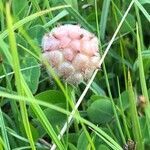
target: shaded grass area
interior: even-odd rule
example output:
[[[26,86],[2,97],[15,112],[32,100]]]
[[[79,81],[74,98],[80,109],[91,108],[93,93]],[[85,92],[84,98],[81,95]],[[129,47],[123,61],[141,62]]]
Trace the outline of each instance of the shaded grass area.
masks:
[[[54,0],[50,1],[46,0],[42,1],[30,0],[14,0],[10,1],[0,0],[0,98],[0,149],[12,149],[16,150],[23,149],[56,149],[79,149],[83,150],[92,149],[112,149],[116,150],[127,149],[137,149],[141,150],[150,148],[150,107],[149,103],[150,91],[150,39],[150,5],[149,1],[143,0],[124,1],[118,0],[110,0],[106,1],[96,0],[86,0],[82,1],[74,0]],[[101,69],[95,71],[89,82],[80,84],[76,87],[69,85],[57,77],[55,73],[49,65],[41,59],[41,40],[43,35],[54,27],[66,23],[79,24],[99,37],[99,47],[102,58],[100,63]]]

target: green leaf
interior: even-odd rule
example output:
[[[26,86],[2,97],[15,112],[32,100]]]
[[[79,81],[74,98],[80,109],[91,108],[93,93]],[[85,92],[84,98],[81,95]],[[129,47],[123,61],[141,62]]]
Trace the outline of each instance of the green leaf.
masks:
[[[26,0],[21,0],[23,1],[17,0],[13,0],[12,3],[12,7],[13,13],[15,17],[23,18],[25,15],[25,14],[28,10],[27,6],[28,8],[28,1]]]
[[[59,134],[58,128],[59,129],[61,129],[65,122],[67,118],[65,117],[67,116],[59,112],[49,108],[46,108],[44,111],[44,113],[51,124],[56,133]],[[38,132],[39,137],[35,136],[36,138],[37,141],[39,139],[37,138],[42,138],[45,134],[46,136],[46,132],[43,128],[41,124],[40,126],[40,123],[37,118],[35,119],[33,119],[33,123],[36,124],[37,128],[36,127],[35,131]],[[66,105],[62,104],[54,104],[62,108],[65,108]]]
[[[79,137],[77,145],[77,149],[80,150],[87,150],[88,144],[88,140],[86,136],[85,132],[82,132],[80,136]]]
[[[40,74],[40,67],[38,63],[34,57],[24,57],[24,58],[21,64],[22,68],[29,68],[27,69],[22,72],[23,76],[25,79],[25,80],[29,87],[33,94],[34,93],[35,93],[38,87],[39,80]]]
[[[124,91],[121,93],[121,97],[123,110],[126,110],[129,106],[129,99],[128,92],[126,91]],[[117,100],[118,104],[119,107],[119,100]]]
[[[29,35],[33,40],[35,42],[39,43],[39,46],[41,44],[41,40],[46,31],[47,30],[43,29],[45,28],[40,25],[36,25],[36,26],[31,27],[27,32]]]
[[[143,65],[145,74],[149,73],[150,65],[149,67],[150,61],[150,50],[143,50],[141,53],[143,61]],[[138,68],[139,70],[139,62],[138,58],[137,58],[133,66],[133,70],[136,71]]]
[[[72,143],[68,143],[68,150],[78,150]]]
[[[59,91],[53,90],[49,90],[42,92],[35,96],[35,98],[41,100],[45,102],[52,103],[50,104],[62,103],[66,102],[66,99],[63,93]]]
[[[130,30],[135,28],[135,23],[136,21],[135,21],[135,17],[129,13],[128,14],[126,18],[126,22],[122,26],[120,30],[121,33],[125,33],[131,30]],[[122,17],[118,14],[118,19],[120,20]],[[126,23],[126,22],[128,22]],[[130,28],[132,28],[130,29]],[[128,23],[128,24],[127,24]]]
[[[146,120],[146,117],[144,116],[140,118],[139,117],[140,126],[142,130],[141,130],[143,138],[144,138],[144,140],[147,144],[150,143],[150,141],[148,131]]]
[[[34,141],[37,142],[37,141],[39,137],[39,131],[38,133],[36,129],[31,123],[30,126],[32,133]]]
[[[44,110],[44,112],[50,122],[54,127],[55,128],[59,126],[59,127],[63,125],[64,125],[65,122],[67,118],[65,117],[67,116],[57,111],[53,110],[49,108],[48,108]],[[65,105],[63,104],[58,104],[56,105],[62,108],[65,108]]]
[[[102,98],[100,99],[99,99],[93,102],[87,110],[87,113],[90,120],[95,123],[102,124],[107,123],[111,121],[114,115],[113,112],[112,105],[109,99],[108,101],[108,98]]]
[[[100,33],[102,41],[103,41],[105,37],[105,33],[107,24],[107,20],[110,9],[109,6],[110,8],[110,2],[112,1],[108,0],[104,0],[106,1],[103,1],[102,14],[101,13],[100,26],[100,30],[101,32]]]
[[[53,104],[62,108],[65,108],[66,106],[66,100],[64,94],[62,92],[54,90],[48,90],[43,92],[42,92],[35,96],[35,98],[48,103]],[[60,128],[65,123],[66,119],[66,115],[63,114],[57,111],[53,110],[49,108],[45,108],[47,109],[44,109],[44,113],[49,121],[57,132],[58,127]],[[33,119],[34,123],[36,123],[38,127],[37,129],[38,129],[40,136],[40,137],[46,134],[46,133],[43,129],[41,125],[39,125],[39,121],[37,119]],[[36,117],[33,113],[31,109],[30,111],[30,115],[34,118],[36,118]]]
[[[100,144],[97,150],[110,150],[106,145],[101,144],[101,146]]]

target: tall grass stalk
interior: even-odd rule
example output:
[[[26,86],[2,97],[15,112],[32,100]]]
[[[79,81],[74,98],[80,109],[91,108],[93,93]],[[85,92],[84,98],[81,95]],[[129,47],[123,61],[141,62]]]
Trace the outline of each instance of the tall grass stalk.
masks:
[[[118,76],[117,79],[118,90],[119,98],[119,103],[121,111],[122,121],[123,119],[123,124],[125,128],[125,133],[127,134],[127,138],[130,139],[131,139],[130,133],[127,125],[127,119],[124,112],[123,107],[121,96],[120,90],[120,86]]]
[[[14,64],[12,64],[15,74],[15,78],[17,91],[19,94],[20,95],[24,95],[24,94],[21,84],[22,84],[21,81],[20,68],[20,66],[18,56],[17,48],[15,38],[15,36],[12,25],[12,21],[10,11],[10,7],[8,2],[6,5],[6,13],[8,29],[9,36],[10,48],[12,56],[13,61],[12,63]],[[34,143],[34,142],[31,131],[30,124],[28,119],[28,115],[26,107],[26,103],[24,102],[20,102],[20,108],[23,122],[25,130],[31,146],[32,150],[35,150],[36,149]]]
[[[19,61],[18,56],[16,45],[16,44],[13,27],[11,21],[10,17],[9,4],[7,4],[8,21],[9,19],[8,26],[9,37],[11,48],[13,61],[13,65],[14,71],[16,78],[16,83],[19,95],[27,95],[29,97],[33,97],[33,96],[25,82],[23,77],[20,71]],[[58,147],[59,148],[63,150],[64,149],[62,143],[57,138],[57,136],[55,132],[52,127],[47,118],[41,109],[38,105],[31,104],[31,107],[36,115],[37,115],[37,117],[40,121],[47,132],[51,137],[57,145]],[[30,142],[32,149],[35,149],[34,142],[32,136],[30,127],[28,119],[28,115],[27,115],[25,102],[19,102],[22,104],[20,105],[22,112],[22,117],[28,138]]]
[[[143,60],[141,51],[142,51],[140,36],[139,31],[139,26],[140,25],[136,24],[137,32],[137,41],[138,57],[139,73],[140,77],[140,81],[141,85],[142,93],[144,95],[145,99],[145,110],[147,125],[149,133],[149,138],[150,136],[150,105],[148,93],[147,87],[145,79],[144,69],[143,64]]]
[[[136,107],[136,98],[133,90],[132,83],[131,79],[130,72],[128,72],[128,91],[129,95],[130,111],[130,117],[132,118],[130,118],[132,122],[132,128],[135,141],[137,144],[137,150],[144,150],[144,146],[143,143],[144,145],[142,138],[143,140],[142,135],[140,125],[138,117],[138,115]]]

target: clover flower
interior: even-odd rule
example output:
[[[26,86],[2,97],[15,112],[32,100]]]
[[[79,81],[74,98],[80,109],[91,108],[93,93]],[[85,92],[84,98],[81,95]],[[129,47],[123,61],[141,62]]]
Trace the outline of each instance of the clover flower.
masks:
[[[92,75],[95,69],[99,67],[98,65],[100,60],[98,41],[97,37],[93,34],[77,25],[65,24],[67,25],[62,25],[53,29],[49,33],[45,34],[42,40],[43,55],[43,59],[46,59],[52,67],[56,72],[58,76],[63,78],[66,81],[71,84],[78,84],[84,80],[89,80]]]

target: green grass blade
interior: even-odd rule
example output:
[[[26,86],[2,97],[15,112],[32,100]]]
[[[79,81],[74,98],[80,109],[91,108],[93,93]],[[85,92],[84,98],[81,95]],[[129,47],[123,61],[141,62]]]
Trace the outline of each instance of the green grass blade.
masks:
[[[99,133],[98,134],[102,140],[108,144],[113,150],[123,150],[118,143],[117,143],[108,135],[102,130],[98,127],[92,123],[87,120],[86,120],[83,118],[79,118],[83,123],[91,127],[95,132],[95,133]]]
[[[12,60],[11,55],[8,49],[8,45],[5,43],[1,37],[0,35],[0,41],[1,45],[0,43],[1,52],[6,58],[10,65],[12,64]]]
[[[60,12],[57,16],[53,17],[53,19],[52,19],[43,26],[45,28],[51,27],[50,26],[58,21],[69,14],[66,10],[64,10]]]
[[[71,7],[65,9],[70,13],[71,17],[72,16],[76,19],[77,23],[78,23],[84,27],[86,29],[90,31],[95,32],[95,28],[94,30],[93,26],[90,25],[80,14],[80,13],[73,8]]]
[[[64,0],[65,2],[71,5],[74,9],[78,11],[78,0]]]
[[[130,77],[130,72],[128,72],[128,88],[129,98],[130,108],[130,112],[132,124],[132,128],[135,140],[137,144],[137,150],[144,150],[143,140],[142,137],[141,130],[138,117],[136,106],[136,100],[132,85],[131,76]]]
[[[44,128],[47,132],[47,133],[53,140],[58,147],[60,149],[64,150],[64,148],[61,142],[58,138],[57,135],[54,130],[51,124],[50,123],[42,110],[39,105],[32,103],[30,104],[31,108],[41,123]],[[31,92],[23,78],[22,76],[21,80],[23,84],[22,83],[24,91],[28,97],[34,98]]]
[[[103,42],[105,38],[106,27],[108,15],[109,12],[110,0],[105,0],[104,2],[103,0],[103,5],[102,10],[100,22],[100,35]]]
[[[144,94],[145,100],[145,111],[147,124],[149,133],[149,137],[150,135],[150,125],[149,127],[150,123],[150,104],[149,100],[148,91],[145,79],[144,69],[143,65],[143,61],[141,49],[140,39],[138,27],[138,23],[137,25],[137,41],[138,55],[138,59],[139,71],[141,86],[143,96]]]
[[[143,51],[144,49],[144,44],[143,37],[143,33],[142,26],[141,19],[139,11],[139,9],[135,4],[135,10],[138,24],[139,32],[140,40],[139,38],[140,42],[140,44]]]
[[[148,14],[148,13],[145,9],[139,2],[138,0],[134,0],[135,2],[135,3],[141,11],[148,21],[150,22],[150,14]]]
[[[39,13],[41,10],[41,9],[36,0],[30,0],[30,1],[36,9]],[[44,17],[42,16],[40,16],[41,19],[43,23],[46,23],[46,21]]]
[[[105,80],[106,82],[107,88],[109,95],[112,105],[114,114],[116,121],[116,122],[119,132],[120,135],[123,143],[124,145],[126,142],[125,137],[122,130],[120,122],[116,108],[114,101],[112,97],[110,86],[107,73],[105,65],[105,63],[103,63],[103,67],[105,76]]]
[[[55,7],[45,10],[38,12],[26,17],[23,19],[19,21],[13,25],[13,30],[15,30],[27,23],[37,18],[50,12],[53,11],[68,7],[71,7],[68,5],[63,5],[61,6]],[[4,39],[8,34],[8,30],[6,30],[0,34],[0,38]]]
[[[143,65],[142,52],[141,54],[142,48],[141,49],[140,39],[138,26],[137,24],[137,40],[138,54],[138,58],[139,68],[140,80],[141,84],[142,92],[146,99],[146,103],[149,104],[149,99],[148,94],[147,87],[145,79],[144,69]]]
[[[130,139],[131,139],[130,133],[127,125],[127,120],[124,112],[123,107],[121,96],[120,90],[120,86],[118,76],[117,78],[118,89],[119,97],[119,103],[121,111],[122,118],[124,127],[125,127],[125,131],[127,135],[127,138]]]
[[[133,36],[136,37],[136,35],[133,28],[131,26],[126,19],[125,19],[124,23],[128,26]],[[113,0],[112,2],[113,8],[114,6],[116,10],[121,17],[123,16],[122,12],[120,10],[114,2]]]
[[[5,147],[5,149],[10,150],[11,150],[10,147],[8,137],[6,130],[6,126],[5,125],[3,116],[1,108],[0,109],[0,124],[1,132],[2,134]],[[2,147],[2,146],[1,145],[1,147]]]
[[[6,13],[8,29],[9,36],[10,48],[12,56],[12,64],[15,74],[16,87],[19,94],[22,95],[24,94],[21,84],[22,84],[21,81],[20,70],[20,66],[18,56],[17,48],[15,39],[15,35],[12,27],[12,22],[10,12],[10,7],[8,2],[6,5]],[[33,139],[29,123],[28,116],[26,108],[26,104],[24,102],[20,102],[20,105],[21,113],[23,121],[24,127],[26,131],[27,136],[29,140],[32,150],[35,150],[34,142]]]
[[[33,97],[27,97],[15,95],[4,92],[1,92],[0,90],[0,96],[10,98],[10,99],[20,101],[24,101],[30,103],[30,105],[35,104],[37,106],[38,104],[52,109],[65,114],[68,115],[72,114],[71,113],[57,106],[53,105],[49,103],[44,102],[39,100],[37,100]],[[92,123],[82,118],[77,115],[74,116],[74,117],[82,122],[87,125],[91,127],[96,131],[103,137],[104,137],[103,140],[109,143],[111,143],[115,146],[117,150],[122,150],[122,148],[108,135],[98,127]],[[110,146],[111,148],[111,145]]]

